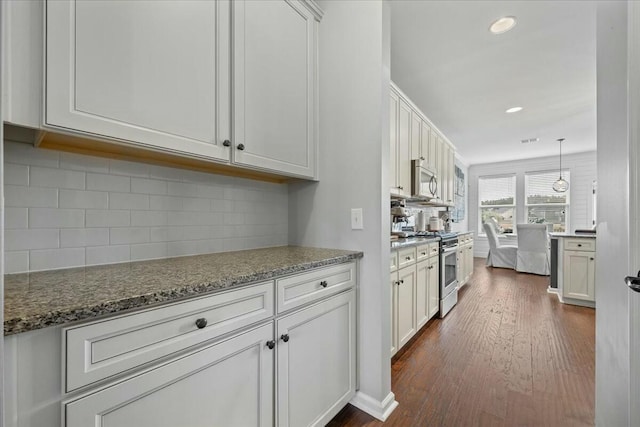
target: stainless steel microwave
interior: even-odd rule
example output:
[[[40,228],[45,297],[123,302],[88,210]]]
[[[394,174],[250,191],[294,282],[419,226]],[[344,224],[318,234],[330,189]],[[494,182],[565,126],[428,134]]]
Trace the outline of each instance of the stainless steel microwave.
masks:
[[[412,187],[411,198],[414,199],[429,201],[429,200],[438,199],[438,183],[436,174],[427,168],[424,160],[419,159],[415,160],[412,160]]]

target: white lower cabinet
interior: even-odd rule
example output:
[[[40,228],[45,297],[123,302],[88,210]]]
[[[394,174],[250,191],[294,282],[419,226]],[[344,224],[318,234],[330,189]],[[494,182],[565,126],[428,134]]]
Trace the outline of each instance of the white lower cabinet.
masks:
[[[395,288],[397,305],[396,321],[398,344],[398,349],[408,342],[417,330],[416,321],[416,289],[417,277],[415,265],[398,270],[398,280]]]
[[[430,319],[436,315],[439,311],[440,292],[439,283],[439,257],[435,256],[428,260],[428,270],[427,285],[428,291],[427,295],[428,303],[428,318]]]
[[[595,301],[595,252],[565,250],[563,256],[563,297],[568,298],[591,301]]]
[[[118,427],[232,426],[268,426],[273,424],[273,371],[274,351],[264,343],[272,339],[273,329],[270,323],[201,350],[187,356],[84,397],[70,401],[64,402],[64,415],[67,427],[105,426]]]
[[[351,290],[277,320],[277,380],[278,412],[277,425],[295,427],[299,426],[324,425],[344,407],[354,395],[356,378],[355,354],[356,348],[355,313],[355,291]]]

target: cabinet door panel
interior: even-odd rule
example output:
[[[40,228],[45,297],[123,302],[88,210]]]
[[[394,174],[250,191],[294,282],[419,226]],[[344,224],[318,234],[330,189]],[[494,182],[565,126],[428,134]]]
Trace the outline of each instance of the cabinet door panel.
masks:
[[[398,350],[416,333],[415,297],[416,291],[416,269],[413,265],[403,269],[398,272],[398,279],[399,281],[397,293],[397,322]]]
[[[400,193],[406,196],[410,196],[411,190],[411,110],[408,104],[401,99],[400,100],[399,107],[398,158],[398,169],[399,179]]]
[[[277,323],[277,337],[280,337],[277,347],[278,399],[278,426],[296,426],[324,425],[347,404],[355,392],[355,291],[351,290],[279,319]],[[283,334],[289,334],[286,342],[281,338]]]
[[[429,261],[425,260],[417,264],[416,269],[416,300],[416,328],[419,329],[429,320],[429,307],[428,288],[429,270]]]
[[[564,251],[563,260],[563,296],[571,298],[595,301],[594,283],[595,265],[594,253],[575,251]]]
[[[66,427],[108,426],[113,427],[173,427],[177,426],[208,427],[212,425],[229,426],[268,426],[273,424],[273,372],[274,352],[264,344],[273,337],[273,327],[270,323],[224,342],[214,345],[92,394],[64,403]]]
[[[428,287],[428,296],[429,318],[431,318],[438,313],[439,309],[439,269],[439,257],[432,257],[429,261],[429,268]]]
[[[391,190],[392,193],[397,193],[399,184],[398,173],[398,122],[399,98],[395,92],[391,91],[390,96],[390,143],[389,174],[389,178]]]
[[[229,86],[229,72],[218,73],[218,63],[229,63],[228,3],[224,1],[164,1],[160,2],[108,1],[48,1],[46,11],[47,50],[46,63],[46,124],[194,155],[228,160],[229,150],[220,144],[229,137],[229,90],[217,90]]]
[[[397,273],[392,273],[390,281],[391,303],[391,356],[394,356],[397,352],[398,348],[397,329],[397,283],[396,285],[397,277]]]
[[[234,143],[236,148],[243,143],[244,150],[233,149],[235,163],[312,178],[315,172],[315,102],[316,56],[315,52],[317,27],[315,18],[312,13],[297,1],[234,1]]]
[[[427,168],[433,171],[434,169],[432,154],[430,152],[430,138],[431,130],[429,126],[426,121],[421,121],[421,126],[422,128],[420,138],[420,156],[426,160]]]
[[[420,117],[416,112],[412,110],[411,115],[411,148],[410,159],[419,159],[421,155],[420,153],[421,135],[421,127],[422,121]]]

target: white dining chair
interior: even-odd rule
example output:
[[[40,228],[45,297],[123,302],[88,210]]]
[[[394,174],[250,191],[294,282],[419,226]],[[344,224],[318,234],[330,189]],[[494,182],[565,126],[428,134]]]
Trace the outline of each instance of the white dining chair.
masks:
[[[490,247],[486,263],[487,266],[515,269],[516,265],[516,260],[518,247],[514,245],[501,245],[498,238],[495,226],[492,222],[485,222],[483,225],[488,241]]]
[[[548,228],[546,224],[516,224],[518,244],[516,269],[518,272],[531,273],[541,275],[550,275],[550,264]]]

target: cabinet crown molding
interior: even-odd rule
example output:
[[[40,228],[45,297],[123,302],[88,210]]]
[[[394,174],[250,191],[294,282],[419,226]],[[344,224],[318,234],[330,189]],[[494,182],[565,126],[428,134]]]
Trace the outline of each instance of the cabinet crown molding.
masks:
[[[316,20],[319,21],[323,18],[324,12],[319,6],[315,0],[300,0],[300,4],[301,3],[309,9],[313,14]]]

